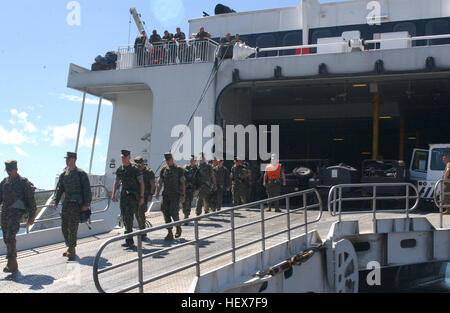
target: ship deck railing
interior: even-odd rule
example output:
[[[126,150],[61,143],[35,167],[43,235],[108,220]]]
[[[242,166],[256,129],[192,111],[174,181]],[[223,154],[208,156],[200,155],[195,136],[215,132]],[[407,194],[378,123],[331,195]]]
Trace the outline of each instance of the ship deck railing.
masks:
[[[319,222],[322,217],[323,207],[320,195],[316,189],[310,189],[238,206],[216,212],[155,227],[112,238],[102,244],[94,260],[93,275],[96,288],[100,292],[105,292],[101,282],[100,276],[109,273],[114,270],[119,270],[125,266],[137,263],[137,282],[127,286],[123,286],[117,292],[128,292],[134,290],[144,293],[144,286],[180,272],[195,268],[195,276],[200,277],[202,264],[228,255],[232,263],[236,263],[237,257],[237,251],[246,248],[244,252],[249,255],[258,251],[257,247],[255,251],[255,245],[260,245],[260,251],[265,251],[270,239],[272,244],[290,243],[294,231],[298,232],[304,227],[304,233],[308,238],[308,231],[309,225]],[[176,241],[172,246],[156,250],[152,249],[144,255],[143,245],[141,235],[148,235],[172,227],[182,226],[187,223],[194,223],[194,239],[180,242]],[[144,260],[151,258],[160,258],[172,251],[188,247],[192,248],[192,255],[195,255],[195,261],[168,270],[168,264],[162,272],[153,273],[153,277],[144,277]],[[108,267],[102,267],[100,263],[105,249],[115,243],[132,237],[137,237],[137,257],[132,258]],[[206,223],[218,217],[229,221],[230,227],[220,231],[213,231],[205,236],[200,237],[200,231],[208,227]],[[202,257],[202,249],[210,239],[219,237],[229,243],[225,246],[221,245],[219,251],[215,254]],[[265,212],[265,205],[280,200],[286,201],[286,212],[268,216]],[[285,225],[281,231],[271,232],[267,227],[268,221],[283,217]],[[238,230],[244,230],[248,233],[251,226],[259,228],[257,234],[258,238],[236,238]],[[248,210],[254,208],[252,212],[255,218],[242,224],[237,225],[237,219],[242,217],[238,210]],[[293,218],[303,215],[300,221],[293,221]],[[312,218],[308,219],[308,210],[312,210]],[[230,235],[229,239],[224,238],[226,234]],[[153,268],[147,264],[147,268]],[[207,222],[201,225],[201,222]]]
[[[169,65],[214,62],[219,47],[218,43],[210,39],[204,39],[200,40],[194,39],[187,39],[189,40],[171,41],[151,44],[120,46],[118,49],[117,70],[144,67],[165,66]]]
[[[92,204],[100,202],[107,200],[106,206],[103,210],[92,211],[92,215],[104,213],[108,211],[110,207],[111,197],[110,198],[111,193],[105,185],[100,184],[98,185],[91,185],[92,199],[91,205]],[[35,198],[39,198],[40,195],[46,195],[46,204],[36,206],[37,210],[40,211],[44,209],[52,208],[54,204],[54,199],[56,194],[56,190],[40,190],[35,192]],[[61,220],[61,214],[56,209],[55,213],[39,219],[35,220],[33,224],[39,224],[58,221]],[[20,226],[22,228],[26,228],[26,233],[29,233],[29,225],[26,223],[21,223]],[[57,207],[61,207],[61,202]]]

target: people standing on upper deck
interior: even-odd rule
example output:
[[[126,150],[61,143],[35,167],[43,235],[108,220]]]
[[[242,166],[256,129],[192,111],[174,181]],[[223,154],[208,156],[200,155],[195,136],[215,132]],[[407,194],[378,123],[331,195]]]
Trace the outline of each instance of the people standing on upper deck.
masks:
[[[152,35],[150,37],[150,43],[154,44],[157,43],[161,42],[161,37],[157,32],[157,30],[153,30]]]
[[[231,41],[232,46],[233,45],[235,45],[237,43],[243,44],[244,43],[243,41],[239,39],[239,34],[236,34],[235,37],[236,38]]]
[[[450,179],[450,153],[445,153],[442,158],[444,165],[445,163],[445,168],[443,176],[444,183],[443,181],[441,189],[442,201],[442,205],[445,206],[450,205],[450,194],[445,195],[444,193],[450,193],[450,182],[445,182]],[[446,208],[444,212],[442,213],[446,214],[450,214],[450,208]]]
[[[164,30],[164,37],[163,35],[162,41],[166,44],[165,47],[164,55],[165,61],[171,64],[175,63],[176,55],[176,48],[175,44],[173,40],[173,34],[168,32],[168,30]]]
[[[162,38],[163,41],[166,42],[171,41],[173,38],[174,37],[173,34],[169,33],[168,30],[165,30],[164,32],[164,36]]]
[[[195,38],[199,40],[211,39],[211,35],[203,29],[205,28],[203,27],[202,26],[197,34],[196,34]]]
[[[179,27],[176,28],[176,32],[173,36],[173,40],[178,41],[187,39],[186,38],[185,33],[183,32],[181,32],[181,28]]]
[[[6,266],[3,271],[7,273],[13,273],[18,270],[16,244],[16,236],[20,228],[20,223],[24,215],[28,214],[27,225],[33,225],[37,208],[34,196],[34,188],[33,184],[23,177],[18,174],[17,161],[7,161],[5,164],[5,169],[8,175],[0,184],[0,205],[3,204],[1,215],[1,227],[3,234],[3,239],[7,248],[7,252],[6,257],[8,261]]]
[[[233,50],[231,40],[231,34],[229,33],[228,32],[225,36],[220,39],[220,46],[221,44],[220,51],[220,56],[226,59],[232,58],[233,54]]]
[[[72,152],[67,152],[66,161],[66,169],[59,177],[58,186],[57,184],[55,201],[53,208],[55,211],[64,193],[64,199],[61,212],[61,228],[68,250],[62,254],[71,261],[75,260],[76,253],[75,249],[77,244],[77,233],[81,218],[81,215],[88,211],[92,200],[92,194],[88,174],[76,166],[77,154]]]
[[[145,31],[142,31],[136,38],[134,47],[137,58],[137,62],[138,66],[141,66],[146,65],[147,55],[145,45],[148,41],[147,36]]]

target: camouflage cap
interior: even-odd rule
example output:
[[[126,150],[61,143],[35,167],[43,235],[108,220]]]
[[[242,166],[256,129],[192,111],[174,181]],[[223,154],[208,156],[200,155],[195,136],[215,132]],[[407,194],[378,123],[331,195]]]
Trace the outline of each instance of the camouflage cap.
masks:
[[[67,152],[67,154],[65,158],[68,159],[74,158],[77,159],[77,153],[71,152]]]
[[[164,154],[164,157],[166,161],[168,161],[173,158],[172,153],[168,152]]]
[[[190,159],[192,160],[196,160],[196,157],[193,155],[192,154]]]
[[[121,150],[121,156],[122,158],[130,156],[131,152],[127,150]]]
[[[9,160],[5,162],[5,169],[8,171],[12,170],[16,168],[17,168],[17,161],[13,160]]]
[[[144,160],[142,156],[138,156],[134,158],[134,162],[140,164],[144,162]]]

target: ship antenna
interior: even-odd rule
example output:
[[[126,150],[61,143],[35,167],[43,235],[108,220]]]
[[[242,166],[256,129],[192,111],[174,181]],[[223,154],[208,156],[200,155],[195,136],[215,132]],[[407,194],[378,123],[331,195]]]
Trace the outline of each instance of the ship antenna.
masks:
[[[131,31],[132,15],[130,11],[129,27],[129,31],[128,42],[128,46],[130,46],[131,35]]]

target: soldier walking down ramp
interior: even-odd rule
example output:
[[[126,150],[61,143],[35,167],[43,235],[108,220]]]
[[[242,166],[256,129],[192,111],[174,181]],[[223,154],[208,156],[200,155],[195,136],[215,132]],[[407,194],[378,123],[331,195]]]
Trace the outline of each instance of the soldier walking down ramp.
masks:
[[[62,256],[68,257],[70,261],[74,260],[76,255],[77,235],[82,212],[88,211],[92,200],[92,195],[88,175],[82,170],[76,167],[77,154],[75,153],[68,152],[66,158],[66,170],[60,175],[56,191],[56,199],[52,209],[56,210],[63,194],[65,195],[62,206],[61,217],[61,227],[65,242],[68,249]]]
[[[36,212],[36,204],[34,196],[34,188],[33,184],[23,177],[18,174],[17,161],[6,161],[5,165],[8,176],[0,184],[0,204],[3,204],[1,215],[1,226],[3,234],[3,239],[7,248],[7,253],[6,257],[8,261],[6,266],[3,271],[7,273],[13,273],[18,270],[16,246],[16,236],[20,228],[20,223],[23,216],[28,212],[28,225],[33,225]]]
[[[192,155],[190,160],[190,164],[185,166],[184,168],[185,172],[186,184],[186,192],[185,201],[183,204],[183,209],[184,217],[185,219],[189,218],[191,211],[191,207],[195,190],[196,188],[196,180],[195,182],[196,173],[198,168],[196,164],[195,156],[193,155]]]
[[[180,202],[185,203],[185,182],[184,169],[175,164],[171,153],[167,153],[164,155],[167,165],[162,168],[160,172],[160,176],[156,197],[159,201],[159,195],[162,188],[164,186],[161,208],[166,224],[179,221]],[[172,227],[168,227],[168,234],[164,240],[169,241],[173,240],[174,236],[173,237]],[[178,238],[182,235],[182,230],[181,226],[177,226],[177,230],[174,238]]]
[[[264,187],[266,187],[268,198],[278,197],[281,193],[281,183],[283,183],[283,186],[286,186],[286,180],[284,172],[281,165],[278,161],[278,158],[276,154],[272,154],[271,159],[271,163],[266,166],[266,171],[264,175]],[[279,201],[275,201],[275,212],[280,212],[279,205]],[[268,203],[267,211],[270,212],[271,210],[271,203]]]
[[[138,222],[139,229],[142,230],[146,228],[146,218],[145,214],[148,209],[148,203],[152,201],[153,195],[155,191],[155,174],[150,168],[145,165],[143,157],[139,156],[134,159],[134,160],[137,167],[141,172],[143,176],[144,186],[144,201],[143,205],[139,206],[136,218]],[[143,241],[147,239],[147,235],[145,233],[142,237]]]
[[[121,215],[125,228],[125,234],[132,233],[133,231],[133,219],[134,215],[138,216],[138,208],[144,204],[144,194],[145,188],[142,174],[137,167],[133,166],[130,161],[130,156],[131,152],[127,150],[122,150],[122,165],[116,170],[116,181],[114,185],[112,196],[112,201],[117,202],[115,195],[120,183],[122,184],[122,189],[120,197],[120,205]],[[125,243],[122,246],[130,249],[134,244],[133,238],[127,238]]]
[[[223,198],[223,194],[225,190],[229,191],[230,189],[230,173],[228,169],[224,166],[224,161],[220,159],[218,162],[218,164],[214,169],[214,171],[216,179],[217,189],[216,193],[215,206],[214,210],[216,211],[220,211],[222,206]]]
[[[196,178],[198,183],[198,196],[196,210],[196,215],[198,216],[202,214],[202,206],[206,207],[204,210],[205,214],[208,214],[211,207],[210,199],[211,193],[217,189],[216,185],[216,181],[213,170],[212,166],[206,163],[204,154],[202,152],[200,155],[200,163],[198,167],[197,176]]]
[[[233,206],[241,205],[247,203],[247,191],[248,171],[242,163],[243,161],[235,157],[235,163],[231,170],[231,174],[232,188]]]

